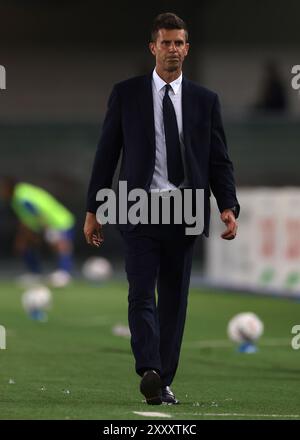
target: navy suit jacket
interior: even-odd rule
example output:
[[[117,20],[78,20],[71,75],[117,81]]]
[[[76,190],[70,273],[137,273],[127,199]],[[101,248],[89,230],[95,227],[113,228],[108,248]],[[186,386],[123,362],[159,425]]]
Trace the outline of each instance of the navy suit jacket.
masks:
[[[98,144],[88,191],[87,204],[87,211],[95,213],[100,203],[96,201],[96,194],[100,189],[111,188],[113,178],[121,151],[122,157],[119,180],[127,181],[128,191],[135,188],[141,188],[149,191],[155,164],[155,139],[152,88],[152,74],[133,78],[121,82],[115,85],[109,98],[106,116],[103,124],[101,137]],[[182,109],[184,140],[187,167],[192,188],[204,189],[205,196],[204,229],[204,234],[208,236],[209,231],[210,209],[209,197],[212,191],[216,199],[220,212],[228,208],[236,207],[237,216],[239,212],[239,205],[237,201],[233,171],[233,166],[228,154],[226,140],[222,122],[218,97],[215,93],[189,80],[183,76],[182,85]],[[129,230],[133,225],[119,225],[120,229]]]

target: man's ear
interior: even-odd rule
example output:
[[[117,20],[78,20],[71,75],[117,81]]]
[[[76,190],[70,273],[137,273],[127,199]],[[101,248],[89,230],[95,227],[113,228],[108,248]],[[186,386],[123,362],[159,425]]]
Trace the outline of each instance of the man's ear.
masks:
[[[185,52],[185,56],[189,55],[188,54],[189,49],[190,45],[189,43],[186,43],[185,48],[186,49]]]
[[[155,44],[154,42],[150,42],[149,45],[149,49],[153,56],[154,55],[155,57],[156,53],[155,48]]]

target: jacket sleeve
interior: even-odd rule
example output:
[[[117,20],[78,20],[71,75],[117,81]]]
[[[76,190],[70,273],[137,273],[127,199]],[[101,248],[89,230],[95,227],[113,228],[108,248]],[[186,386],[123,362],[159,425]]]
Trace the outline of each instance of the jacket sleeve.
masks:
[[[233,171],[233,165],[229,157],[226,139],[223,126],[221,114],[220,103],[217,95],[216,94],[212,112],[211,138],[210,155],[210,161],[209,165],[210,169],[210,187],[216,199],[220,213],[226,209],[236,207],[236,218],[239,214],[240,207],[236,197],[235,181]]]
[[[96,194],[100,189],[111,188],[113,178],[118,162],[122,145],[122,136],[121,113],[120,100],[116,86],[115,86],[112,91],[108,101],[108,106],[107,111],[102,128],[101,136],[97,148],[88,189],[86,210],[95,214],[100,203],[96,201]]]

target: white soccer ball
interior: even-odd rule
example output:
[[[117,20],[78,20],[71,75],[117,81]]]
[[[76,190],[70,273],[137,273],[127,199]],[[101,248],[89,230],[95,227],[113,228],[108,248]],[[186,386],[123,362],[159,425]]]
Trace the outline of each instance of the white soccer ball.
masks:
[[[231,319],[228,324],[227,331],[229,339],[236,343],[251,342],[256,342],[263,333],[264,327],[263,323],[257,315],[251,312],[246,312],[238,314]]]
[[[112,276],[113,272],[112,266],[110,262],[106,259],[102,257],[91,257],[83,264],[82,271],[84,277],[90,281],[99,282],[108,280]]]
[[[39,311],[45,311],[49,309],[52,303],[52,294],[50,290],[46,286],[40,285],[41,286],[36,286],[24,292],[22,296],[22,304],[24,309],[28,313]]]
[[[57,270],[53,272],[48,276],[48,283],[53,287],[58,288],[67,286],[72,280],[72,279],[71,275],[67,272],[63,270]]]

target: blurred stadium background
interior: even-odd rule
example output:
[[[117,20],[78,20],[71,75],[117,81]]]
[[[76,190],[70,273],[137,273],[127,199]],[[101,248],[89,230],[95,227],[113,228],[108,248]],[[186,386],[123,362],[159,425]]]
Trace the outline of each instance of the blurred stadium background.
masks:
[[[0,64],[6,67],[8,89],[0,91],[0,137],[1,151],[0,174],[9,174],[47,189],[67,206],[76,216],[75,258],[78,280],[63,293],[57,292],[48,325],[37,329],[21,310],[20,291],[13,278],[24,270],[12,251],[16,222],[13,212],[0,205],[0,323],[6,326],[9,349],[0,353],[3,359],[2,384],[7,400],[1,411],[0,418],[110,418],[132,418],[138,394],[128,397],[136,383],[128,340],[112,337],[110,328],[119,321],[126,326],[126,285],[122,262],[122,242],[114,226],[105,227],[106,241],[100,252],[87,246],[82,233],[85,210],[85,196],[93,158],[105,111],[107,98],[114,83],[129,77],[149,72],[153,67],[153,60],[147,48],[151,23],[154,16],[163,11],[174,11],[189,25],[191,50],[183,71],[188,77],[216,91],[220,95],[226,132],[242,206],[240,238],[231,244],[218,239],[220,225],[215,212],[210,240],[198,240],[195,253],[190,312],[187,322],[186,343],[177,382],[179,392],[187,390],[185,403],[174,417],[219,417],[219,413],[229,413],[228,418],[297,416],[296,403],[300,396],[295,385],[299,376],[298,353],[290,348],[291,327],[299,322],[299,304],[282,299],[240,294],[249,292],[300,297],[299,195],[300,179],[299,167],[300,109],[299,93],[291,88],[291,69],[299,60],[300,35],[298,29],[300,5],[297,1],[201,1],[197,2],[157,1],[137,6],[135,2],[103,2],[33,1],[0,1]],[[239,359],[226,342],[226,324],[233,314],[249,310],[259,313],[267,329],[256,359]],[[86,257],[100,254],[112,262],[115,272],[113,282],[96,289],[79,278],[79,270]],[[120,369],[128,369],[129,383],[119,407],[109,411],[111,394],[116,399]],[[78,407],[80,401],[98,403],[103,395],[105,402],[95,411],[89,404],[84,411]],[[64,401],[68,387],[78,388],[68,410]],[[43,387],[47,388],[54,403],[51,411],[45,394],[36,395]],[[294,244],[293,257],[290,261],[285,247],[291,240]],[[43,248],[46,267],[52,264],[51,255]],[[267,230],[271,251],[263,252]],[[291,285],[285,282],[291,271],[295,276]],[[101,374],[108,378],[105,387],[100,379]],[[198,379],[200,398],[194,389]],[[205,291],[208,283],[217,290]],[[125,411],[126,399],[130,400],[129,410]],[[99,398],[94,387],[102,389]],[[241,390],[248,396],[244,401]]]

